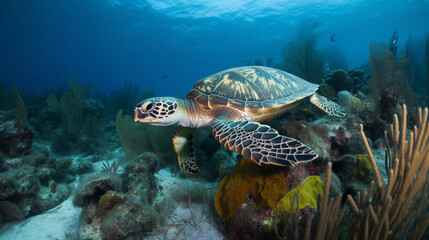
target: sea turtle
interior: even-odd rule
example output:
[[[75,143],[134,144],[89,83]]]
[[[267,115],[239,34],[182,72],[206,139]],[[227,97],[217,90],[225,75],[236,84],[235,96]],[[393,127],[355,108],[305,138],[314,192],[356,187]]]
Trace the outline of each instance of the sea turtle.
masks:
[[[289,73],[273,68],[261,66],[247,66],[228,69],[199,80],[188,94],[184,100],[172,97],[157,97],[145,99],[137,104],[134,113],[134,121],[156,125],[167,125],[178,124],[178,128],[173,137],[173,144],[178,157],[180,167],[191,174],[199,171],[193,152],[192,143],[192,135],[188,128],[211,127],[213,135],[218,142],[231,151],[234,151],[251,159],[260,165],[271,164],[285,166],[311,161],[319,157],[314,151],[296,139],[280,135],[276,130],[267,125],[260,124],[259,122],[264,122],[275,118],[295,107],[306,97],[310,97],[310,102],[329,114],[342,117],[347,114],[339,105],[317,94],[318,85],[306,81]]]

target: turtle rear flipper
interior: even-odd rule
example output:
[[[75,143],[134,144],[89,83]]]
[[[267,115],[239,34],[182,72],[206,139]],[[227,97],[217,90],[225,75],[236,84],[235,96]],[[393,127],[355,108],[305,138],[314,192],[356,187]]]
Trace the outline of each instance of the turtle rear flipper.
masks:
[[[215,119],[212,123],[212,132],[216,140],[229,150],[234,151],[251,159],[260,165],[269,164],[284,166],[295,165],[299,163],[311,161],[317,158],[318,156],[313,150],[295,139],[280,135],[276,130],[267,125],[263,125],[257,122],[247,121],[232,122],[219,119]]]
[[[322,110],[331,115],[333,115],[339,117],[345,117],[347,114],[345,110],[340,106],[336,103],[327,99],[326,97],[318,95],[319,94],[315,93],[310,97],[310,102]]]
[[[193,146],[193,135],[191,129],[179,126],[176,130],[173,136],[173,146],[177,155],[180,168],[191,174],[199,173],[199,169],[196,163]]]

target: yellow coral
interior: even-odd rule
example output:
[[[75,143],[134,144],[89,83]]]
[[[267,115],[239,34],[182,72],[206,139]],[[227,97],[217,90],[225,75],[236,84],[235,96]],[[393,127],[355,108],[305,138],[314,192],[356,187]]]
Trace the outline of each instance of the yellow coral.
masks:
[[[368,154],[358,154],[355,156],[356,160],[353,170],[351,172],[351,176],[369,184],[372,180],[375,180],[375,178],[372,174],[373,170]]]
[[[268,206],[273,207],[276,203],[283,195],[287,190],[287,186],[285,182],[284,174],[282,168],[274,166],[266,166],[262,167],[253,162],[251,159],[242,159],[236,165],[232,173],[226,176],[225,177],[220,184],[215,197],[215,206],[222,220],[226,220],[234,216],[237,208],[244,203],[249,195],[253,196],[258,207],[263,208]]]
[[[320,193],[322,198],[323,196],[324,187],[324,183],[319,176],[308,176],[302,183],[302,184],[297,187],[286,194],[278,203],[275,209],[274,208],[274,213],[278,213],[284,211],[290,212],[291,206],[291,200],[294,196],[296,192],[299,192],[299,209],[305,208],[303,207],[308,206],[312,208],[317,207],[317,202],[318,194]],[[294,207],[293,211],[296,211],[296,207]]]

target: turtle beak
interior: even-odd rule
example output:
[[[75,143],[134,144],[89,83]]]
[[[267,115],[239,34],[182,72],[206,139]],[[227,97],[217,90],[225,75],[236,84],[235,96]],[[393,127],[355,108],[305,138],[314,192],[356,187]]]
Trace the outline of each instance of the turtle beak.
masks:
[[[157,119],[151,119],[151,116],[147,113],[143,112],[139,107],[136,107],[134,113],[134,121],[136,122],[147,123],[152,124],[161,123],[161,121]]]
[[[144,118],[148,116],[148,114],[141,113],[143,112],[141,111],[140,110],[140,109],[136,107],[134,113],[134,121],[137,122],[143,120]]]

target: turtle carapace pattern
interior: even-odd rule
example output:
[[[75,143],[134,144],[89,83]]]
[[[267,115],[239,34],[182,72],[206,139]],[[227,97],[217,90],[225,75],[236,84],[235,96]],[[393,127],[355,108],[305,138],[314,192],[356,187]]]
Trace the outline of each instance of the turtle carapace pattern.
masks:
[[[304,99],[309,97],[311,103],[331,115],[342,117],[346,116],[346,112],[337,104],[315,93],[319,86],[286,72],[273,68],[261,66],[248,66],[228,69],[199,80],[188,94],[184,100],[172,97],[158,97],[145,99],[136,105],[133,120],[154,125],[167,125],[178,124],[178,128],[173,137],[173,144],[178,157],[180,167],[189,173],[198,173],[198,168],[192,146],[192,132],[188,128],[211,127],[213,135],[218,142],[231,151],[234,151],[251,159],[260,165],[271,164],[282,166],[294,165],[316,159],[318,155],[311,149],[298,140],[280,135],[275,129],[261,123],[275,118],[295,107]]]

